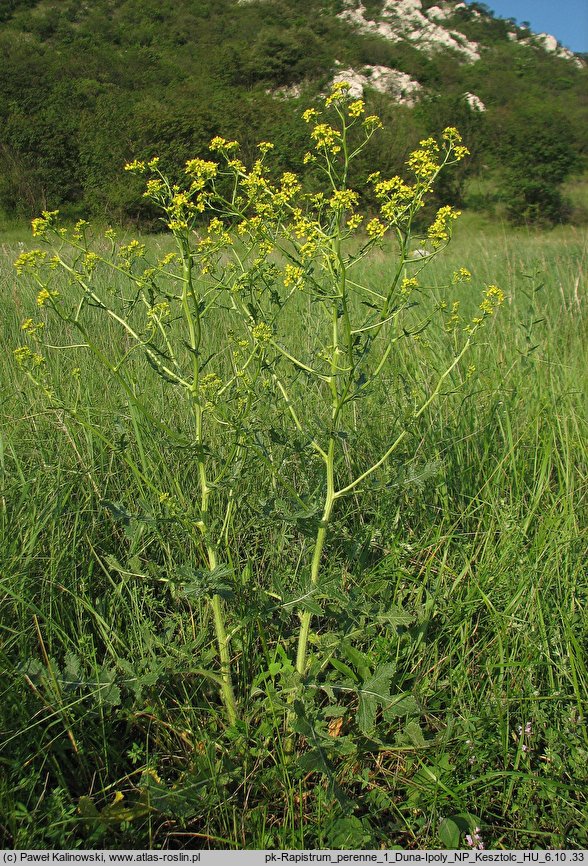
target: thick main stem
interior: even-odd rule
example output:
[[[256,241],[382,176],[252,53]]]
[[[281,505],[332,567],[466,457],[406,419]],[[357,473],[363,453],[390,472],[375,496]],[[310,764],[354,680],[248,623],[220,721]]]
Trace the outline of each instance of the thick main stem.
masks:
[[[327,488],[323,513],[315,542],[313,557],[311,567],[310,583],[312,588],[317,586],[319,578],[322,554],[335,500],[334,471],[335,441],[331,435],[326,456],[326,466]],[[306,609],[301,615],[301,622],[298,643],[296,663],[296,669],[301,677],[305,674],[307,666],[308,645],[312,613]]]
[[[203,537],[206,547],[209,571],[213,572],[218,565],[215,547],[208,536],[208,520],[209,500],[211,488],[208,483],[205,461],[203,454],[203,411],[198,398],[200,368],[198,351],[200,346],[201,332],[200,314],[193,281],[191,252],[186,241],[180,240],[180,246],[182,250],[184,285],[182,296],[182,303],[184,314],[188,327],[192,354],[193,376],[191,397],[195,423],[195,437],[198,450],[198,473],[201,500],[198,527]],[[221,695],[230,725],[235,725],[238,716],[236,700],[232,683],[229,643],[225,627],[222,597],[216,594],[211,597],[215,635],[218,649],[221,680]],[[190,297],[194,302],[194,312],[190,306]]]
[[[231,662],[229,648],[229,643],[224,622],[223,600],[217,593],[211,600],[215,632],[219,652],[220,672],[222,682],[221,691],[222,697],[227,713],[227,717],[230,725],[234,725],[238,717],[236,700],[233,688],[231,672]],[[207,544],[207,552],[211,572],[217,565],[215,550]]]

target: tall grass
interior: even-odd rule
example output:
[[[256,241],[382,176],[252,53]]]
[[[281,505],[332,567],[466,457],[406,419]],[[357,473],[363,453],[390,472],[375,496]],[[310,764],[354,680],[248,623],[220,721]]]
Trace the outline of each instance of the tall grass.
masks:
[[[156,492],[169,489],[187,511],[196,464],[187,447],[170,448],[90,359],[71,353],[47,358],[53,374],[72,395],[84,394],[76,420],[48,407],[11,359],[22,320],[33,314],[34,300],[17,284],[12,265],[20,238],[5,241],[0,262],[4,359],[0,383],[0,604],[2,695],[0,706],[0,829],[6,847],[352,847],[464,845],[464,831],[478,825],[487,848],[586,847],[587,701],[586,371],[587,367],[586,232],[568,227],[545,233],[503,231],[467,216],[452,245],[432,266],[439,284],[458,267],[468,266],[478,284],[501,285],[508,300],[468,359],[477,368],[467,392],[456,388],[421,417],[410,441],[375,488],[356,494],[326,552],[326,569],[349,595],[346,627],[355,663],[395,662],[394,690],[415,697],[408,721],[382,722],[375,738],[352,736],[343,717],[301,720],[308,754],[299,764],[284,756],[273,682],[288,675],[290,627],[275,598],[287,596],[308,541],[300,525],[264,520],[246,502],[272,496],[261,476],[246,480],[232,549],[239,550],[231,618],[237,691],[245,710],[243,721],[227,730],[217,695],[213,623],[200,599],[180,599],[177,573],[196,556]],[[370,426],[354,444],[358,463],[382,451],[418,360],[407,339],[370,411]],[[151,370],[137,362],[138,382],[180,430],[187,421]],[[291,329],[304,341],[313,325],[312,309],[293,312]],[[375,288],[385,283],[389,263],[385,249],[366,277]],[[465,312],[480,302],[470,285],[457,288]],[[101,339],[106,352],[121,336],[101,322]],[[49,336],[58,345],[69,339],[52,321]]]

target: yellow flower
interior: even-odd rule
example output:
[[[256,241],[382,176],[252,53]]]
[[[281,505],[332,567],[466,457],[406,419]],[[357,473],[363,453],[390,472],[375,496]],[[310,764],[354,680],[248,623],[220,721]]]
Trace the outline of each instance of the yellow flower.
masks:
[[[360,99],[351,103],[348,108],[348,113],[350,118],[356,118],[360,116],[364,113],[365,107],[365,103]]]
[[[319,116],[319,112],[313,108],[309,108],[303,113],[302,117],[305,122],[309,123]]]
[[[170,264],[177,260],[177,254],[174,252],[170,252],[160,259],[158,263],[160,267],[165,267]]]
[[[405,297],[408,297],[414,289],[418,288],[418,280],[414,277],[410,278],[404,278],[402,282],[400,290],[400,294]]]
[[[335,210],[340,209],[351,209],[358,203],[358,194],[352,190],[348,189],[343,190],[335,190],[332,195],[328,203],[329,207]]]
[[[452,278],[452,283],[455,284],[459,282],[470,282],[472,278],[471,271],[463,267],[454,272]]]
[[[17,274],[21,275],[25,269],[34,269],[45,261],[47,257],[47,252],[38,249],[37,249],[21,253],[14,262],[14,267],[16,268]]]
[[[127,245],[120,247],[120,255],[127,259],[138,258],[145,255],[145,245],[140,243],[137,239],[133,239]]]
[[[258,322],[251,330],[252,337],[259,343],[263,344],[268,343],[273,338],[272,329],[264,322]]]
[[[347,221],[347,226],[350,231],[352,231],[359,227],[364,218],[363,215],[355,213]]]
[[[462,142],[462,138],[457,128],[453,127],[448,127],[443,130],[442,136],[443,140],[451,144],[458,144]]]
[[[286,264],[284,270],[284,286],[287,287],[294,284],[299,284],[302,280],[304,271],[300,267],[290,264]]]
[[[341,81],[333,84],[331,92],[325,101],[325,105],[328,107],[334,102],[338,102],[346,99],[351,87],[350,83],[346,81]]]
[[[38,367],[45,363],[45,359],[39,354],[34,352],[27,346],[22,346],[13,350],[13,354],[17,363],[19,366]]]
[[[51,212],[47,211],[43,211],[41,217],[38,217],[32,220],[32,232],[33,236],[44,236],[49,226],[53,223],[59,212],[60,211],[56,210]]]
[[[341,137],[341,133],[327,124],[322,123],[315,126],[311,133],[311,137],[316,143],[317,148],[324,148],[330,150],[333,155],[341,151],[341,147],[339,143]]]
[[[459,300],[455,300],[452,305],[451,316],[445,322],[445,330],[448,332],[452,332],[456,330],[461,323],[462,319],[459,313],[460,305]]]
[[[371,115],[364,118],[363,125],[368,132],[372,132],[376,129],[383,128],[382,120],[376,115]]]
[[[431,148],[415,150],[410,156],[406,163],[419,180],[428,181],[433,177],[440,167],[433,157]]]
[[[431,241],[434,248],[438,248],[444,243],[448,241],[450,236],[450,221],[458,218],[461,212],[455,210],[450,206],[444,206],[438,210],[435,220],[428,229],[428,236]]]
[[[160,179],[155,178],[147,180],[146,189],[143,195],[146,197],[154,197],[162,190],[164,186],[163,182]]]
[[[215,136],[210,143],[209,148],[212,151],[218,151],[225,154],[230,152],[239,148],[239,143],[236,141],[228,141],[219,136]]]
[[[366,232],[370,238],[379,238],[383,237],[387,229],[385,225],[376,217],[369,221],[366,226]]]
[[[124,169],[126,171],[131,171],[139,173],[145,173],[147,166],[144,161],[135,160],[132,162],[125,164]]]
[[[492,315],[497,308],[504,302],[505,296],[503,291],[495,285],[489,285],[486,290],[482,302],[479,307],[485,315]]]
[[[39,307],[43,307],[47,301],[59,296],[59,292],[55,290],[51,291],[46,288],[44,288],[39,291],[37,295],[36,302]]]
[[[149,308],[147,312],[147,318],[153,320],[167,320],[172,312],[168,301],[164,300]]]

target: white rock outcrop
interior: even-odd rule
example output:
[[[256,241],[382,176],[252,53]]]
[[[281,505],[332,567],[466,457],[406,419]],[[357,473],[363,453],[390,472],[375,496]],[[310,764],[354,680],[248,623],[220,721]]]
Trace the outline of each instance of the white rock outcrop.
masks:
[[[470,92],[466,92],[464,95],[464,100],[473,111],[483,112],[487,110],[485,105],[481,99],[476,95]]]
[[[360,0],[347,0],[347,8],[338,16],[347,21],[363,32],[375,33],[392,42],[406,40],[427,53],[433,53],[439,50],[451,49],[459,53],[470,63],[480,59],[478,44],[468,40],[466,36],[455,31],[449,31],[423,13],[421,0],[385,0],[379,21],[369,20],[366,16],[366,10]],[[444,6],[438,6],[434,9],[440,9],[443,16]]]
[[[542,49],[548,53],[552,53],[561,58],[572,62],[579,68],[584,68],[584,63],[580,57],[570,50],[560,45],[556,37],[547,33],[542,33],[538,34],[534,34],[529,37],[518,40],[520,45],[527,45]],[[513,38],[509,32],[508,34],[509,38]],[[514,34],[514,38],[517,39],[517,34]]]
[[[559,57],[569,60],[576,61],[576,63],[580,68],[584,65],[580,59],[570,50],[560,45],[555,36],[545,33],[541,33],[533,36],[533,41],[549,53],[554,53]]]
[[[333,84],[344,81],[350,84],[350,95],[354,98],[360,98],[366,88],[390,95],[396,103],[411,107],[415,105],[422,89],[420,83],[412,79],[405,73],[388,67],[377,65],[368,65],[363,67],[361,72],[351,69],[343,69],[338,71],[333,79]]]
[[[453,15],[453,10],[445,6],[432,6],[427,10],[426,14],[429,19],[437,22],[445,20]]]

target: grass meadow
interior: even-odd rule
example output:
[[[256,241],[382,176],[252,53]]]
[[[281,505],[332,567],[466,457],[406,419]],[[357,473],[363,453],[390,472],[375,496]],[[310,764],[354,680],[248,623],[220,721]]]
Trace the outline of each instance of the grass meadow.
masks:
[[[353,727],[354,694],[334,702],[317,695],[312,712],[298,718],[299,745],[294,755],[286,752],[278,686],[289,670],[297,617],[275,601],[284,598],[310,541],[297,521],[280,521],[262,509],[273,493],[262,472],[241,479],[233,528],[233,578],[226,606],[241,719],[228,728],[214,684],[214,633],[207,599],[183,597],[177,590],[177,574],[200,554],[187,546],[174,514],[164,510],[153,490],[172,489],[187,502],[196,483],[194,457],[187,448],[171,448],[84,352],[46,353],[49,372],[79,408],[75,417],[52,407],[16,365],[11,351],[22,342],[21,322],[37,314],[34,293],[17,280],[12,262],[33,240],[17,230],[0,238],[3,361],[0,383],[0,839],[8,848],[439,848],[478,845],[498,849],[588,848],[587,492],[588,234],[585,228],[560,227],[548,232],[512,230],[467,213],[457,225],[453,243],[431,265],[433,280],[441,282],[462,266],[475,278],[452,289],[465,308],[475,309],[481,285],[495,282],[507,297],[466,360],[477,368],[465,387],[451,388],[424,413],[376,486],[357,491],[340,512],[324,552],[325,570],[346,598],[342,607],[323,599],[311,625],[315,649],[330,646],[328,657],[352,679],[382,663],[395,666],[390,695],[402,695],[403,711],[379,716],[373,737]],[[412,342],[403,340],[366,415],[370,419],[353,443],[355,461],[374,459],[390,439],[412,375],[424,362]],[[181,429],[183,405],[168,395],[151,369],[137,356],[137,385],[158,414]],[[376,288],[385,282],[390,263],[384,248],[363,278]],[[95,313],[104,352],[119,352],[121,335]],[[301,310],[290,323],[299,340],[309,339],[313,312]],[[46,334],[57,346],[72,342],[54,321]],[[450,351],[431,334],[427,358]],[[170,243],[162,237],[144,239],[154,247]]]

